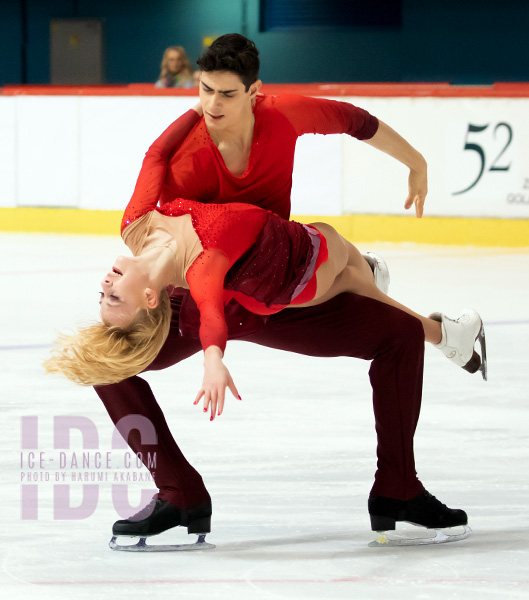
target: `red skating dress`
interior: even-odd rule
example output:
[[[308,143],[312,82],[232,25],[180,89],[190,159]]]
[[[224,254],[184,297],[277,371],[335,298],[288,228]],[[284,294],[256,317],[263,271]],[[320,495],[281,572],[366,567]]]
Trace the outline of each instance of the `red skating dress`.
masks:
[[[136,255],[156,246],[167,246],[175,255],[175,277],[172,283],[175,287],[188,287],[199,309],[201,317],[200,338],[204,349],[211,345],[219,346],[224,352],[227,339],[227,329],[224,316],[224,302],[234,298],[249,310],[258,314],[272,314],[291,304],[302,304],[312,299],[316,290],[315,271],[328,258],[325,238],[314,228],[286,220],[267,210],[243,203],[206,204],[179,198],[160,207],[156,206],[166,173],[168,157],[181,142],[182,130],[169,128],[156,140],[147,153],[133,195],[122,220],[122,237]]]

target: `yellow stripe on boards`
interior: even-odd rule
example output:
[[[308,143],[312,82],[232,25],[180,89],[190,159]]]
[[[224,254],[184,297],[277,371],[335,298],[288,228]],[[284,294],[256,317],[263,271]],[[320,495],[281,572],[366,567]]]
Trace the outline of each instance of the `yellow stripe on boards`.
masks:
[[[119,235],[122,215],[122,211],[92,210],[61,208],[29,208],[20,207],[16,208],[0,208],[0,231],[86,234]]]
[[[359,243],[374,242],[390,242],[394,243],[407,242],[438,245],[504,247],[518,248],[529,247],[529,220],[444,217],[426,217],[419,219],[409,216],[365,215],[323,216],[303,216],[292,216],[292,219],[305,223],[323,221],[333,226],[350,241]],[[91,210],[58,208],[19,208],[0,208],[0,231],[87,234],[119,235],[122,211]]]
[[[389,242],[394,243],[409,242],[423,244],[463,246],[510,247],[516,248],[529,247],[529,220],[519,220],[451,217],[424,217],[420,219],[409,217],[378,215],[311,216],[292,217],[304,223],[323,221],[333,226],[343,236],[354,243]]]

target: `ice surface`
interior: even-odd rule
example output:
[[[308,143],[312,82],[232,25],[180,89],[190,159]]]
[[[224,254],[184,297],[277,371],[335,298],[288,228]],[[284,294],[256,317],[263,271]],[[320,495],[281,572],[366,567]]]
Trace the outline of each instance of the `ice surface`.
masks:
[[[527,598],[529,594],[529,428],[529,251],[375,245],[391,267],[391,294],[422,313],[440,310],[454,317],[460,308],[475,307],[485,320],[489,359],[489,382],[458,369],[432,348],[427,348],[423,408],[416,437],[416,458],[420,478],[444,503],[467,510],[474,535],[462,542],[428,547],[368,549],[375,536],[370,532],[366,504],[375,466],[375,435],[366,363],[357,360],[309,358],[233,342],[228,345],[227,361],[244,401],[229,400],[224,415],[213,423],[192,403],[201,380],[201,359],[198,355],[168,370],[147,375],[182,450],[203,476],[214,501],[213,531],[207,538],[217,549],[203,552],[158,554],[117,553],[108,549],[112,522],[119,518],[112,497],[112,482],[96,482],[97,505],[85,519],[54,519],[55,473],[66,475],[73,507],[84,499],[82,483],[69,480],[73,472],[91,472],[95,469],[27,466],[31,450],[58,461],[59,449],[54,447],[53,425],[55,416],[85,417],[98,432],[97,449],[119,459],[125,451],[112,448],[113,425],[93,391],[44,374],[41,365],[56,331],[96,317],[99,281],[122,248],[118,238],[16,234],[0,234],[0,304],[0,349],[3,417],[0,422],[1,453],[2,535],[0,584],[3,598],[243,598],[364,599]],[[22,476],[44,476],[48,471],[53,481],[36,481],[38,519],[21,519]],[[38,448],[22,448],[21,430],[22,417],[38,416]],[[141,489],[153,490],[152,483],[128,483],[130,505],[141,503]],[[182,543],[196,540],[180,529],[160,536],[159,542]],[[68,457],[84,452],[80,432],[73,432]]]

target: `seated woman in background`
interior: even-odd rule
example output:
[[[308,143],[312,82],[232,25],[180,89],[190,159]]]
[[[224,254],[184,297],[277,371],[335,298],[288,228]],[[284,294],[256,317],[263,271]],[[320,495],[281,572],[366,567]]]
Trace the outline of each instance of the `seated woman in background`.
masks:
[[[176,121],[156,140],[147,153],[132,197],[124,213],[121,229],[123,239],[133,253],[133,257],[119,257],[101,283],[101,314],[103,322],[88,327],[71,336],[61,336],[57,349],[45,365],[48,372],[60,372],[77,383],[92,385],[115,383],[143,371],[157,355],[169,332],[171,317],[168,287],[189,289],[200,311],[200,338],[204,352],[204,380],[194,404],[204,397],[204,410],[211,409],[211,420],[223,411],[226,386],[238,398],[238,392],[222,360],[228,338],[223,304],[233,299],[255,314],[272,314],[290,306],[313,306],[344,292],[353,292],[399,308],[419,319],[423,326],[426,341],[436,344],[442,339],[442,326],[438,319],[422,317],[393,300],[377,287],[371,268],[355,246],[343,238],[329,225],[320,222],[307,226],[284,219],[263,208],[244,203],[208,204],[178,198],[158,208],[170,158],[187,133],[181,122],[195,119],[192,109]],[[447,342],[455,347],[461,365],[474,373],[481,365],[473,344],[482,330],[481,318],[475,311],[469,311],[467,322],[455,324]],[[201,115],[200,104],[194,110]]]
[[[155,84],[155,87],[162,88],[180,87],[185,88],[193,87],[197,85],[193,77],[193,70],[187,54],[182,46],[172,46],[167,48],[164,52],[161,64],[161,71],[158,80]]]

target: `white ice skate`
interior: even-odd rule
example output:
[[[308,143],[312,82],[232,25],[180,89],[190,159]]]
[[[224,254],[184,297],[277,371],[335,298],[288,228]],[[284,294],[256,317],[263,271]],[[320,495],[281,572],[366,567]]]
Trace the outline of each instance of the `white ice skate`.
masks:
[[[387,295],[388,294],[390,279],[389,270],[385,261],[377,254],[373,252],[367,252],[363,256],[373,272],[375,284],[380,291]]]
[[[442,351],[447,358],[470,373],[481,371],[484,380],[487,380],[487,364],[485,334],[482,320],[479,314],[471,309],[465,309],[457,319],[451,319],[445,315],[437,312],[431,314],[429,318],[441,322],[442,336],[441,342],[434,346]],[[481,357],[474,349],[475,341],[479,341],[481,350]]]

